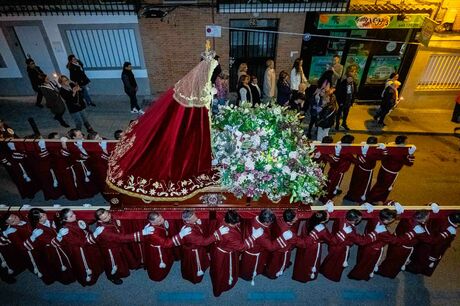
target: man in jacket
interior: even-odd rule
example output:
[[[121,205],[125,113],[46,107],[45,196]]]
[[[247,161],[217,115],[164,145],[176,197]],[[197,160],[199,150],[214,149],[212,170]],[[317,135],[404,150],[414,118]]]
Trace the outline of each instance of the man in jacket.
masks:
[[[122,81],[124,86],[124,90],[127,95],[128,95],[130,99],[131,109],[131,113],[134,114],[144,114],[144,113],[140,108],[138,104],[136,95],[138,88],[136,80],[132,71],[132,66],[130,62],[125,62],[123,66],[123,70],[121,76]]]
[[[30,57],[26,59],[27,71],[33,90],[37,93],[37,96],[35,105],[38,107],[42,108],[43,106],[41,102],[43,98],[43,94],[39,88],[40,82],[39,76],[44,74],[40,67],[35,65],[35,61]]]
[[[347,124],[347,119],[350,108],[353,105],[356,93],[356,84],[351,74],[349,74],[346,79],[339,82],[336,93],[336,97],[338,102],[338,112],[337,110],[335,129],[339,131],[340,119],[342,119],[342,126],[346,131],[350,130]]]

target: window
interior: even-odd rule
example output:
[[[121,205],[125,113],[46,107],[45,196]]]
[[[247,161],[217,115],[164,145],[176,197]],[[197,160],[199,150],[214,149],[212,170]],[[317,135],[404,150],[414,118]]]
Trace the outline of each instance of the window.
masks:
[[[417,85],[417,90],[443,90],[460,89],[460,54],[434,54],[436,55],[431,55],[427,64],[424,72]]]
[[[0,68],[7,68],[7,66],[3,58],[1,52],[0,54]]]
[[[89,70],[112,69],[120,69],[125,61],[131,62],[133,68],[140,68],[141,64],[135,32],[131,27],[126,29],[76,29],[64,30],[69,43],[70,51],[75,54],[85,63],[85,68]]]

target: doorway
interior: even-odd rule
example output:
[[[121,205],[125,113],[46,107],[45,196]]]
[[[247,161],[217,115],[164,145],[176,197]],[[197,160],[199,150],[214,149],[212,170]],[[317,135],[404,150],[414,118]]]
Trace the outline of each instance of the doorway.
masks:
[[[273,33],[249,31],[244,29],[274,31],[278,30],[278,19],[238,19],[236,20],[230,20],[230,28],[241,28],[241,30],[234,29],[230,30],[230,89],[233,91],[237,89],[238,83],[237,77],[238,75],[238,68],[241,63],[247,63],[248,67],[248,73],[257,77],[260,85],[262,84],[266,67],[266,60],[276,58],[277,34]]]

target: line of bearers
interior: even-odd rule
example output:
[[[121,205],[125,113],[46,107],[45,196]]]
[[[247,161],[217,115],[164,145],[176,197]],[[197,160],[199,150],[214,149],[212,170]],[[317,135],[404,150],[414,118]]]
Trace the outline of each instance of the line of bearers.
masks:
[[[344,217],[335,220],[331,232],[327,226],[330,212],[334,210],[331,201],[326,206],[328,211],[315,211],[308,220],[298,221],[295,210],[287,208],[282,216],[276,217],[270,209],[264,209],[246,224],[241,224],[241,218],[236,210],[228,210],[222,220],[200,220],[193,210],[185,210],[182,214],[183,222],[167,222],[159,212],[149,212],[146,226],[141,231],[130,231],[133,222],[123,223],[114,219],[109,211],[101,208],[95,212],[96,222],[90,227],[78,218],[72,210],[65,208],[56,215],[57,222],[50,221],[45,211],[39,208],[30,209],[27,222],[9,211],[1,217],[0,254],[1,265],[0,276],[5,282],[15,282],[15,276],[28,268],[47,285],[57,281],[67,285],[76,280],[83,286],[94,285],[103,271],[114,284],[122,284],[122,278],[128,277],[132,269],[146,268],[150,280],[161,281],[167,276],[175,259],[180,259],[183,278],[193,283],[200,283],[205,272],[209,267],[215,297],[231,289],[240,277],[254,285],[257,275],[262,274],[271,279],[279,278],[291,264],[291,252],[296,246],[297,250],[293,266],[292,279],[305,283],[316,279],[319,273],[337,283],[348,264],[350,249],[355,244],[359,246],[356,264],[348,274],[349,279],[368,280],[376,273],[393,279],[402,270],[430,276],[455,237],[457,228],[460,223],[460,213],[453,213],[446,217],[429,220],[430,210],[416,211],[412,218],[402,219],[393,234],[387,227],[397,219],[397,213],[403,212],[403,208],[398,202],[390,202],[396,210],[386,208],[380,211],[377,217],[368,219],[364,234],[357,233],[356,227],[362,220],[361,211],[350,209]],[[323,260],[321,255],[323,243],[328,245],[328,252]],[[363,204],[368,213],[372,213],[373,205]],[[434,202],[430,207],[436,214],[440,209]],[[387,255],[383,258],[384,248],[388,244]]]

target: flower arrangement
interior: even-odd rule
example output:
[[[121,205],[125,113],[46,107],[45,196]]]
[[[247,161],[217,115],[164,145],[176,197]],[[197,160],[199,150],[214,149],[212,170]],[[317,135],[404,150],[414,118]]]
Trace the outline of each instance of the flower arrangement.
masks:
[[[220,169],[222,186],[240,198],[245,195],[257,200],[265,193],[271,201],[278,202],[282,197],[290,196],[290,202],[312,203],[316,198],[322,194],[326,179],[320,168],[310,157],[313,150],[309,145],[303,133],[297,113],[277,105],[270,107],[266,103],[253,108],[250,103],[242,103],[241,107],[229,106],[220,106],[218,114],[214,117],[212,133],[214,158],[213,164]]]

